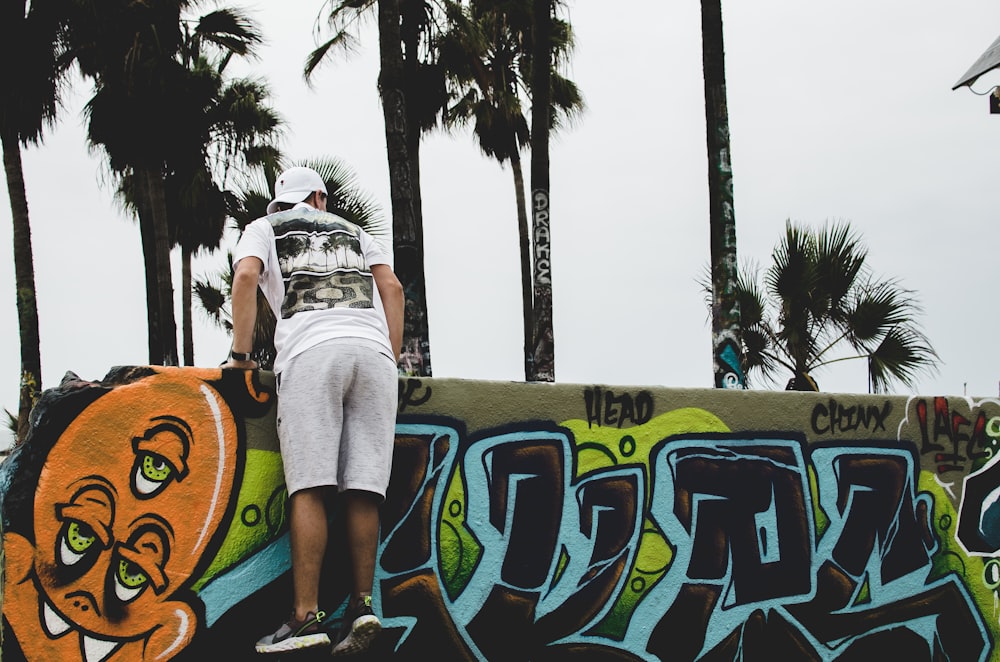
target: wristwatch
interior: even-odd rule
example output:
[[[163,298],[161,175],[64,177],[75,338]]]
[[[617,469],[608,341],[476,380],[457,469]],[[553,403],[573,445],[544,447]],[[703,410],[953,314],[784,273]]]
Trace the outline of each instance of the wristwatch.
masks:
[[[233,360],[242,361],[251,361],[251,352],[242,353],[234,351],[231,351],[230,355]]]

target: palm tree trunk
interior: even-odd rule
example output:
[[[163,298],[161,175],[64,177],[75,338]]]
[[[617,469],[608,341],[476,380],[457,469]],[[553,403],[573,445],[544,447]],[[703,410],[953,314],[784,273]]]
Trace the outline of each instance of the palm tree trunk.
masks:
[[[155,241],[152,216],[145,178],[138,173],[133,173],[139,222],[140,237],[143,254],[146,300],[147,322],[147,343],[148,361],[150,365],[163,365],[162,345],[160,339],[161,331],[160,312],[158,302],[158,297],[155,249]]]
[[[425,0],[401,0],[400,41],[404,45],[402,70],[403,78],[401,83],[412,89],[420,85],[419,71],[420,35],[426,9]],[[411,195],[415,224],[422,238],[422,198],[420,182],[420,146],[422,129],[415,104],[406,104],[405,110],[407,119],[405,134],[410,167]]]
[[[533,312],[531,252],[524,186],[524,179],[522,165],[518,149],[514,149],[511,154],[511,163],[514,181],[517,210],[520,251],[520,261],[522,302],[523,344],[525,379],[528,382],[532,377],[532,370],[533,344],[532,340],[533,326]]]
[[[27,434],[30,411],[42,388],[40,361],[40,342],[29,217],[19,142],[16,136],[4,134],[0,139],[12,213],[16,292],[19,331],[21,368],[16,443],[21,444]]]
[[[152,264],[155,275],[154,287],[156,294],[155,306],[158,313],[158,344],[160,359],[156,364],[172,366],[178,365],[176,330],[176,325],[173,304],[172,276],[170,262],[170,245],[165,193],[163,179],[157,170],[148,167],[144,167],[136,172],[136,177],[143,181],[151,223],[141,229],[152,234],[152,245],[153,255]],[[143,238],[144,251],[147,246],[147,238]],[[149,286],[148,275],[149,264],[147,267],[147,287]]]
[[[192,249],[182,245],[182,321],[183,365],[188,366],[194,366],[193,328],[192,315],[192,273],[191,269],[192,255]]]
[[[742,337],[738,301],[736,295],[737,269],[737,254],[727,102],[725,78],[721,0],[702,0],[703,61],[708,162],[711,266],[713,296],[712,305],[712,318],[714,373],[714,383],[716,388],[745,388],[745,375],[742,365]]]
[[[533,350],[529,381],[554,381],[554,337],[552,313],[552,291],[549,198],[549,158],[551,42],[551,0],[533,0],[534,36],[533,68],[531,86],[532,93],[531,124],[531,175],[534,253],[533,286]]]
[[[403,56],[400,38],[400,0],[379,0],[380,70],[379,81],[384,117],[393,219],[394,269],[403,286],[406,316],[404,323],[402,355],[399,368],[402,373],[417,376],[431,376],[430,349],[425,288],[422,223],[418,206],[419,198],[415,193],[416,185],[410,151],[403,71]]]

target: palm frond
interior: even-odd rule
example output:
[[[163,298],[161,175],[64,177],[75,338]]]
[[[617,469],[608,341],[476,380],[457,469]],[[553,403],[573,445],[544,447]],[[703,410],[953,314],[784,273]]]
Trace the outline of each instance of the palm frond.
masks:
[[[263,42],[263,38],[255,22],[246,15],[230,8],[225,8],[212,11],[200,17],[194,33],[201,39],[213,44],[225,52],[247,57],[255,57],[254,48]]]
[[[199,303],[202,310],[212,322],[224,330],[231,331],[232,327],[231,315],[227,306],[229,295],[227,287],[218,282],[214,282],[207,278],[205,279],[195,279],[193,283],[194,295]]]
[[[551,75],[551,98],[554,112],[550,113],[551,128],[558,129],[570,126],[582,115],[586,108],[582,92],[575,82],[554,71]]]
[[[6,415],[7,423],[7,430],[12,434],[12,441],[16,441],[18,429],[18,416],[6,409],[3,410]]]
[[[310,81],[313,74],[319,66],[332,52],[353,50],[354,46],[354,37],[346,33],[338,33],[318,46],[308,54],[303,71],[303,75],[306,81]]]
[[[888,331],[882,341],[870,356],[869,368],[873,391],[877,393],[887,393],[892,380],[898,381],[911,388],[919,374],[927,372],[935,372],[938,356],[922,333],[911,328],[896,326]]]
[[[827,315],[836,322],[842,322],[845,315],[845,307],[849,304],[850,296],[856,285],[863,276],[863,269],[867,255],[867,249],[861,242],[861,238],[845,223],[827,223],[815,234],[816,242],[816,276],[822,284],[822,302]]]
[[[895,281],[883,281],[862,285],[853,305],[845,309],[844,327],[853,346],[863,349],[886,334],[890,329],[907,324],[921,311],[915,299],[913,293],[900,287]]]
[[[349,54],[357,48],[358,40],[357,35],[366,20],[375,20],[377,0],[324,0],[314,25],[314,36],[317,40],[323,30],[320,16],[326,14],[325,26],[333,35],[321,43],[308,55],[303,73],[305,79],[308,83],[316,69],[329,57],[336,53]]]

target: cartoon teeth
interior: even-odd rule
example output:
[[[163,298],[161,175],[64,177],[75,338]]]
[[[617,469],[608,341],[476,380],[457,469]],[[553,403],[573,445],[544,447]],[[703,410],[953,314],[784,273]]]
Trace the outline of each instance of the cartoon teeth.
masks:
[[[81,633],[81,648],[85,662],[101,662],[106,659],[120,646],[122,642],[98,639]],[[46,633],[53,638],[57,638],[72,630],[72,626],[64,619],[47,603],[43,603],[43,622]]]

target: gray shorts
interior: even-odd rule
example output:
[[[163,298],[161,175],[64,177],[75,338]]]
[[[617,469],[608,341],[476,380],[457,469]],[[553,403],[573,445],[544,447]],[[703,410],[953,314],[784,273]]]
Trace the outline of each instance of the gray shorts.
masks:
[[[323,486],[337,486],[339,490],[364,490],[385,496],[391,468],[398,394],[398,371],[395,363],[384,348],[372,341],[355,338],[338,338],[318,345],[292,358],[280,375],[277,401],[277,428],[287,490],[290,495],[302,489]]]

